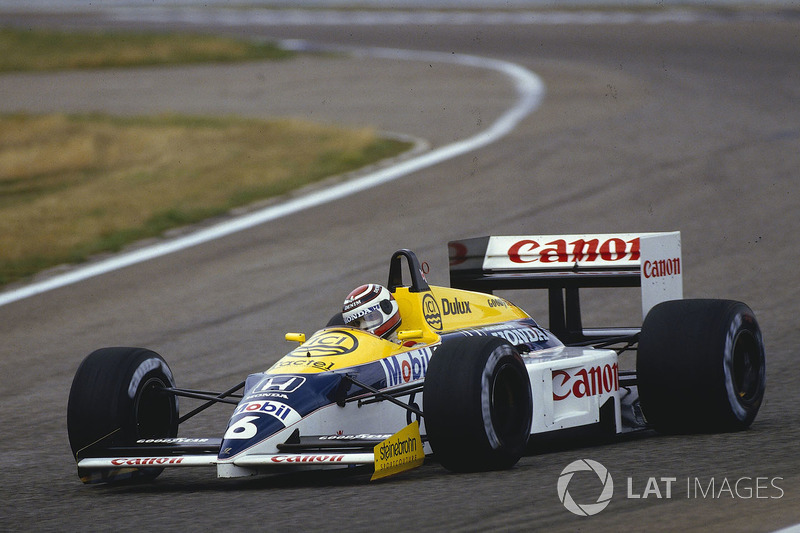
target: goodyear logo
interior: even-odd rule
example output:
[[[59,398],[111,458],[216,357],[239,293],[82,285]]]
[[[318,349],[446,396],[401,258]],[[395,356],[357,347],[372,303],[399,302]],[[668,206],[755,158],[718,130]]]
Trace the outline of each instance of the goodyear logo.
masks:
[[[305,343],[292,351],[288,356],[297,357],[323,357],[344,355],[355,351],[358,346],[358,340],[354,335],[348,332],[337,330],[332,331],[323,331],[313,336]]]
[[[424,317],[429,326],[435,330],[442,330],[442,316],[438,304],[435,299],[431,294],[427,294],[423,297],[422,304]]]

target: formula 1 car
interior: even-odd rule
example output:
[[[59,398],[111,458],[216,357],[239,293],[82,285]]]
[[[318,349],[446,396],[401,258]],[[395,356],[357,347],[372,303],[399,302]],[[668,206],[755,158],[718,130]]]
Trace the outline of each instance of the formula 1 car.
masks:
[[[285,337],[300,344],[265,371],[254,373],[226,391],[214,392],[177,388],[166,360],[150,350],[135,348],[104,348],[91,353],[79,366],[68,399],[68,434],[80,477],[85,483],[154,478],[166,467],[215,467],[218,477],[229,478],[297,469],[374,465],[374,479],[419,465],[429,453],[445,468],[458,472],[511,468],[525,452],[529,437],[582,427],[602,427],[615,434],[644,429],[666,432],[731,431],[749,428],[757,413],[765,391],[765,351],[759,326],[749,306],[731,300],[683,300],[680,233],[486,237],[449,242],[451,287],[429,286],[415,253],[401,249],[391,256],[387,286],[399,306],[402,322],[396,343],[344,325],[340,314],[308,338],[296,332]],[[579,290],[594,287],[641,287],[643,322],[638,328],[589,328],[582,325]],[[178,437],[179,424],[217,403],[234,405],[227,428],[216,438]],[[548,329],[495,291],[529,289],[547,290],[549,319]],[[205,403],[180,416],[177,397],[197,398]],[[635,372],[620,369],[619,355],[636,350]]]

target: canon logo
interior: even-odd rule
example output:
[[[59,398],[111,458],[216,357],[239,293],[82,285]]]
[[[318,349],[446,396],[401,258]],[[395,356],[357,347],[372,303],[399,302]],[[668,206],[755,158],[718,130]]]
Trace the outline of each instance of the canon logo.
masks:
[[[111,463],[116,466],[145,466],[169,464],[180,464],[184,460],[180,457],[154,457],[150,458],[126,458],[112,459]]]
[[[344,460],[344,455],[276,455],[271,458],[272,462],[280,463],[285,462],[291,463],[302,462],[321,462],[325,463],[336,462],[340,462]]]
[[[554,370],[552,374],[553,382],[553,399],[557,401],[563,400],[571,396],[579,398],[604,394],[619,390],[619,372],[617,363],[594,367],[584,368],[572,373],[565,370]]]
[[[645,261],[642,267],[642,275],[646,278],[654,278],[677,275],[681,273],[680,258],[671,258],[669,259],[665,259],[653,261]]]
[[[640,238],[638,237],[626,241],[618,237],[612,237],[602,241],[596,238],[580,239],[568,242],[564,239],[558,239],[542,244],[532,239],[523,239],[512,244],[509,248],[507,254],[510,261],[515,263],[522,264],[538,262],[545,263],[568,263],[606,261],[610,262],[625,261],[638,261],[640,257]]]

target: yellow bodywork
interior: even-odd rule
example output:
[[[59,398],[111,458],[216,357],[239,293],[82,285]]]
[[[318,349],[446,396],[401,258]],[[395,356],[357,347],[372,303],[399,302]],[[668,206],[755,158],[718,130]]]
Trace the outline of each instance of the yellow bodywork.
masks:
[[[506,300],[492,295],[443,287],[431,286],[429,291],[411,292],[408,287],[397,287],[393,295],[398,304],[402,320],[398,333],[401,343],[392,342],[355,328],[344,326],[328,327],[318,331],[285,356],[269,369],[267,373],[315,373],[361,365],[422,347],[437,344],[444,333],[529,317],[529,315]],[[286,339],[298,341],[303,338],[298,334],[290,334]]]

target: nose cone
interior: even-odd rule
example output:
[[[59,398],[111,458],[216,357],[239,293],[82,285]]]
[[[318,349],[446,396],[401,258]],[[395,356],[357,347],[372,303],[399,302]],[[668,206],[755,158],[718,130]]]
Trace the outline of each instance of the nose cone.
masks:
[[[238,405],[231,418],[220,449],[219,459],[226,459],[234,456],[249,447],[265,440],[271,436],[287,427],[300,421],[302,417],[295,409],[283,402],[264,399],[258,400],[243,401]]]
[[[249,376],[246,382],[244,396],[232,414],[219,452],[219,459],[224,460],[229,459],[246,450],[267,440],[290,426],[298,425],[305,416],[323,406],[335,402],[335,392],[342,379],[341,375],[329,373],[304,375],[294,374],[276,374],[260,373]],[[259,448],[259,453],[270,453],[271,444],[267,442],[264,447]],[[273,452],[277,452],[277,445],[282,439],[275,440]]]

